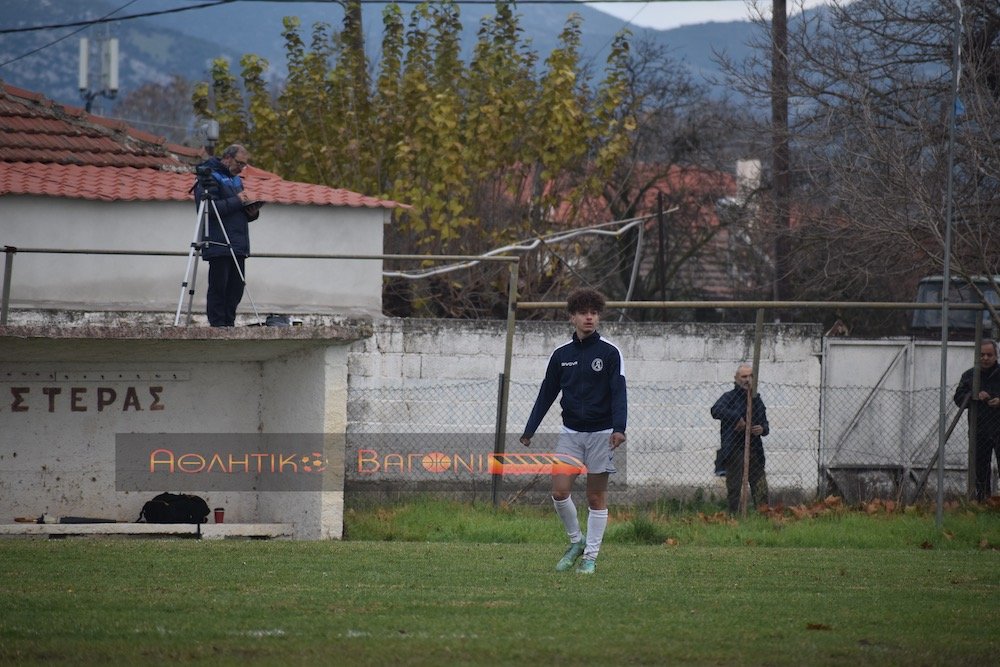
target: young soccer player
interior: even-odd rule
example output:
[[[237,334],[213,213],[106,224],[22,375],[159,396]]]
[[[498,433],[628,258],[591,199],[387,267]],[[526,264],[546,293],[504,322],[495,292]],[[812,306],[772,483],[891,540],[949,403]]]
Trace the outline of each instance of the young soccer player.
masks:
[[[527,447],[546,413],[560,392],[563,424],[556,450],[556,455],[568,455],[585,464],[587,472],[586,483],[589,510],[586,536],[582,532],[570,490],[578,474],[552,474],[552,496],[556,512],[562,521],[571,544],[556,565],[556,571],[567,571],[578,561],[576,572],[592,575],[607,523],[607,490],[609,473],[616,472],[613,463],[614,450],[625,442],[627,414],[626,382],[621,352],[614,344],[601,337],[597,329],[606,298],[593,289],[577,289],[569,295],[567,306],[574,332],[571,340],[554,350],[548,362],[546,373],[520,442]]]

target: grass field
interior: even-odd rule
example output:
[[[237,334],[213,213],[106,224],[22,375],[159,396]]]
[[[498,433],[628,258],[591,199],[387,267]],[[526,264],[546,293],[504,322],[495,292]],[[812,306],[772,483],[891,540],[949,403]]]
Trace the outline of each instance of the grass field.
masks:
[[[540,508],[505,511],[435,503],[348,513],[348,541],[323,543],[162,540],[0,540],[0,663],[139,664],[638,664],[753,665],[848,664],[967,665],[997,664],[1000,659],[1000,512],[950,512],[941,531],[927,514],[872,515],[844,513],[790,521],[757,517],[736,523],[702,515],[616,514],[594,577],[552,571],[563,547],[555,519]]]

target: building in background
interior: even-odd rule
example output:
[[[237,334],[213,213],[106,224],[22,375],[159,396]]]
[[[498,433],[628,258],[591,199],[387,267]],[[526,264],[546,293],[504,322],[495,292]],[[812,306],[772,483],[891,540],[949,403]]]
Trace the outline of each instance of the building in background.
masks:
[[[170,143],[122,123],[86,113],[78,108],[58,105],[37,94],[0,83],[0,244],[17,248],[82,249],[188,253],[198,220],[190,189],[194,182],[193,166],[206,157],[202,151]],[[361,317],[381,315],[381,260],[266,259],[260,254],[381,255],[384,229],[398,203],[341,189],[289,181],[251,166],[243,174],[247,189],[267,204],[251,230],[253,260],[248,269],[248,292],[262,313],[276,312]],[[42,313],[57,320],[68,312],[131,312],[173,319],[185,273],[186,258],[175,256],[16,253],[10,288],[13,323],[24,312],[35,320]],[[207,268],[202,266],[193,312],[203,313]],[[252,316],[250,301],[244,298],[240,314]]]

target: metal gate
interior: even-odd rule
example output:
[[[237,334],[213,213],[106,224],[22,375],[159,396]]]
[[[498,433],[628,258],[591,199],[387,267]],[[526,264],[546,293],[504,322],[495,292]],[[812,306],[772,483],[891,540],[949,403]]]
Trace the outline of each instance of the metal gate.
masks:
[[[840,492],[848,502],[863,502],[876,497],[908,501],[927,490],[928,473],[935,465],[939,434],[941,345],[937,342],[908,339],[864,340],[825,339],[824,344],[820,415],[819,485],[821,493]],[[956,422],[945,447],[946,490],[963,494],[967,469],[968,435],[963,419]],[[958,409],[950,399],[961,375],[973,362],[973,344],[966,342],[949,343],[947,360],[948,424],[955,422]]]

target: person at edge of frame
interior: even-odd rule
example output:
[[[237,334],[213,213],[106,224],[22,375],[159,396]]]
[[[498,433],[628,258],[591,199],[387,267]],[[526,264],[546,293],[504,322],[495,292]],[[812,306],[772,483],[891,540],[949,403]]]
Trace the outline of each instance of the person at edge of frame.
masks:
[[[1000,366],[998,366],[998,344],[992,340],[983,340],[980,349],[980,390],[976,396],[971,397],[974,367],[964,372],[956,389],[953,400],[960,408],[969,396],[969,417],[971,422],[973,406],[972,401],[976,402],[975,446],[974,450],[975,472],[975,480],[974,493],[976,501],[983,502],[992,496],[992,488],[991,465],[994,454],[1000,465]]]
[[[734,388],[721,396],[711,407],[711,416],[720,421],[721,455],[719,459],[725,471],[728,511],[734,514],[738,512],[743,478],[744,456],[748,394],[752,387],[753,369],[749,364],[742,363],[737,367],[734,377]],[[754,507],[770,504],[765,469],[765,457],[761,438],[769,434],[769,425],[763,400],[759,393],[753,397],[750,428],[749,481]]]
[[[235,325],[236,312],[244,292],[245,260],[250,254],[249,222],[259,217],[259,205],[252,205],[253,199],[245,190],[240,174],[250,161],[250,154],[242,145],[234,144],[227,147],[219,158],[214,156],[197,166],[199,177],[194,189],[195,202],[197,206],[206,191],[221,219],[217,220],[210,204],[208,212],[208,231],[201,255],[209,264],[206,313],[211,327],[231,327]],[[203,174],[212,180],[204,184]]]
[[[577,564],[576,573],[593,574],[608,520],[607,493],[609,474],[616,472],[613,459],[615,449],[624,444],[627,416],[627,399],[623,357],[618,347],[600,335],[597,330],[606,301],[602,294],[593,289],[577,289],[570,294],[567,301],[570,322],[574,329],[571,340],[552,351],[535,403],[520,440],[527,448],[546,413],[561,392],[562,424],[554,457],[559,461],[582,462],[586,469],[586,492],[589,509],[586,534],[582,532],[576,506],[571,496],[571,488],[581,471],[564,473],[553,469],[551,493],[556,513],[563,524],[571,544],[556,565],[556,571],[567,571]]]

